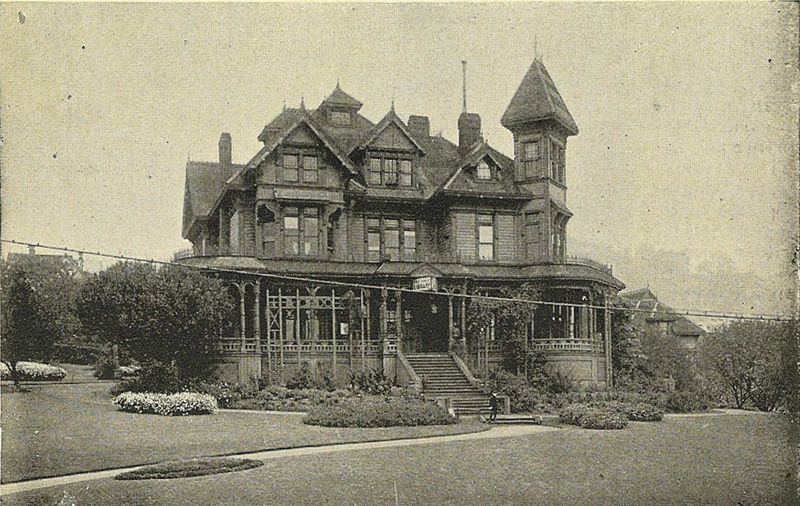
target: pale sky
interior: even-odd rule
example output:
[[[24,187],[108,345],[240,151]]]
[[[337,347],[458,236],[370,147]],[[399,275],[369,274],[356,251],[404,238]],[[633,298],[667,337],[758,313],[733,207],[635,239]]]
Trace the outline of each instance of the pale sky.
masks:
[[[340,79],[342,88],[365,104],[361,112],[376,123],[388,110],[393,96],[399,116],[429,115],[432,129],[457,142],[457,117],[461,109],[461,59],[468,60],[468,106],[482,117],[484,136],[499,150],[511,154],[511,135],[498,121],[534,57],[535,45],[581,131],[567,144],[567,203],[574,215],[568,226],[568,243],[602,261],[609,247],[686,252],[693,262],[728,257],[738,269],[758,271],[777,280],[787,280],[792,235],[796,229],[798,121],[797,3],[695,4],[688,3],[336,5],[36,4],[1,4],[0,119],[2,126],[2,237],[164,259],[187,244],[180,238],[185,159],[216,160],[219,132],[232,133],[234,162],[245,163],[258,150],[260,129],[286,105],[298,106],[302,94],[308,107],[316,107]]]

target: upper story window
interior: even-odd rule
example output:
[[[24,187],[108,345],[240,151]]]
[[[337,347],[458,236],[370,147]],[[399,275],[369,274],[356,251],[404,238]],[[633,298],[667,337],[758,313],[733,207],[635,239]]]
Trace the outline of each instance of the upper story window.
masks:
[[[341,111],[329,111],[329,119],[332,124],[338,126],[346,126],[350,125],[351,121],[351,116],[349,112]]]
[[[539,177],[540,145],[538,139],[533,141],[523,143],[522,148],[522,159],[526,178],[529,179]]]
[[[416,261],[416,221],[393,218],[385,218],[369,217],[367,221],[367,261],[376,262],[384,258],[393,261],[401,260],[408,261]]]
[[[409,187],[413,186],[413,181],[412,164],[411,160],[394,157],[384,157],[373,155],[370,156],[368,171],[368,183],[372,186],[394,186]]]
[[[550,177],[556,181],[563,184],[565,181],[565,148],[554,140],[551,140],[550,159]]]
[[[317,155],[313,154],[284,154],[282,157],[282,173],[284,182],[300,182],[306,184],[314,184],[319,182],[319,164]]]
[[[318,254],[319,240],[319,210],[314,207],[288,207],[284,209],[283,218],[283,223],[285,247],[285,253],[292,255],[300,255],[313,256]]]
[[[491,172],[491,168],[485,160],[481,160],[477,166],[476,172],[476,176],[478,180],[490,180],[492,176]]]
[[[490,214],[479,214],[477,222],[478,230],[478,256],[479,260],[486,261],[494,260],[495,255],[494,250],[494,227],[493,216]]]

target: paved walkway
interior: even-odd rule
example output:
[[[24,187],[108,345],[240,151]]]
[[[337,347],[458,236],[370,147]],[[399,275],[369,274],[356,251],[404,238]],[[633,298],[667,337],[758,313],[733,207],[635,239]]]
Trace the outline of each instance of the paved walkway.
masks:
[[[277,450],[271,450],[234,455],[237,457],[261,460],[347,451],[399,447],[470,440],[488,439],[521,436],[537,433],[559,430],[553,427],[530,425],[510,425],[494,427],[487,431],[463,434],[392,440],[375,442],[351,443]],[[112,478],[119,474],[141,468],[142,466],[124,468],[84,473],[5,484],[0,485],[0,497],[15,493],[56,486],[60,486],[85,481]]]

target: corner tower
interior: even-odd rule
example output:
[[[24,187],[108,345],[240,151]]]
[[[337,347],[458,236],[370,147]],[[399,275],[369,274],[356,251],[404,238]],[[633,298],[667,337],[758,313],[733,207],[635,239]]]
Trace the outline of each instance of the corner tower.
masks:
[[[566,147],[567,137],[578,134],[578,128],[543,63],[537,58],[533,62],[516,91],[501,119],[501,124],[512,132],[514,141],[515,181],[518,185],[536,196],[525,207],[521,216],[522,226],[521,251],[526,251],[526,261],[538,263],[564,262],[566,255],[566,225],[572,214],[566,206]]]

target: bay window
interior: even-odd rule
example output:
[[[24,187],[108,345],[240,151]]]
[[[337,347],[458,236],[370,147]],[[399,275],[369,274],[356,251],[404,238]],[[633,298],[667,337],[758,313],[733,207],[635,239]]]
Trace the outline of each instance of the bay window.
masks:
[[[298,208],[300,207],[288,207],[284,209],[283,218],[285,253],[292,255],[315,256],[319,254],[319,210],[314,207]]]

